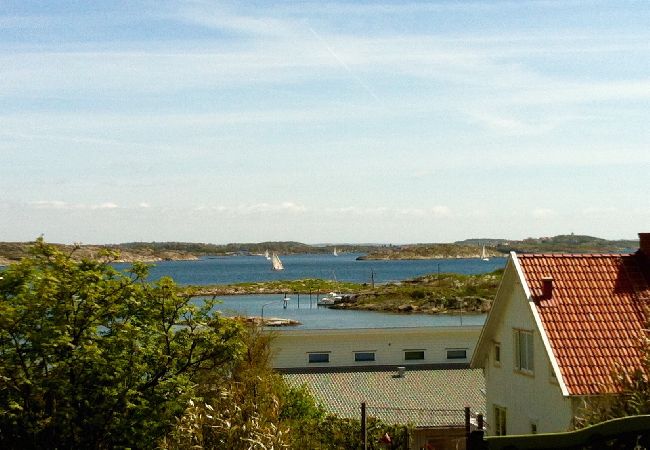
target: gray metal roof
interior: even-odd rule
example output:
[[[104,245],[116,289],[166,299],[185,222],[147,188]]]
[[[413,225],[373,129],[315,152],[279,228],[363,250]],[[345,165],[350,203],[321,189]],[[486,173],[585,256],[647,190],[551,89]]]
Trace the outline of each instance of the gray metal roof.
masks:
[[[410,370],[408,367],[403,378],[396,377],[396,371],[347,371],[331,373],[314,373],[284,374],[283,376],[290,385],[296,386],[305,385],[326,410],[341,417],[360,418],[360,403],[366,401],[368,414],[391,424],[411,424],[418,427],[444,427],[464,424],[464,409],[467,405],[474,414],[485,414],[484,379],[482,371],[477,369]]]

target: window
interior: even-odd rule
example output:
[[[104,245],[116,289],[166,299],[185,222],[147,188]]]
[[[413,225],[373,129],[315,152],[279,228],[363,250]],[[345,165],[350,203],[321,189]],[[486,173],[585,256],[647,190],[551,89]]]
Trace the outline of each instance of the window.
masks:
[[[494,365],[496,366],[500,366],[501,364],[501,347],[500,343],[494,343],[493,358],[494,356]]]
[[[408,361],[409,360],[424,360],[424,350],[405,350],[404,353],[404,359]]]
[[[308,359],[309,363],[329,363],[329,353],[309,353],[308,355]]]
[[[356,362],[367,361],[375,361],[375,353],[373,352],[355,352],[355,360]]]
[[[515,369],[524,372],[532,373],[534,368],[533,363],[533,335],[532,331],[519,330],[515,330],[514,334],[515,350]]]
[[[494,435],[499,436],[503,436],[507,434],[506,425],[506,408],[494,405]]]
[[[448,360],[453,359],[466,359],[467,357],[467,349],[448,349],[446,350],[447,358]]]
[[[531,422],[531,433],[529,434],[537,434],[537,423],[535,422]]]

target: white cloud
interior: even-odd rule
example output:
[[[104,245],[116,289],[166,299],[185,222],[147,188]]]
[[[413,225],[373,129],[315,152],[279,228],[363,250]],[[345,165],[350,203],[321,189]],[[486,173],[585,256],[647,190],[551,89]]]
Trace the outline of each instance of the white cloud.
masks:
[[[557,212],[555,210],[547,208],[537,208],[532,211],[532,216],[537,219],[545,219],[552,218],[557,216]]]
[[[450,217],[452,214],[450,207],[440,205],[438,206],[434,206],[431,210],[432,214],[436,217]]]
[[[171,18],[210,28],[221,30],[227,30],[239,33],[266,36],[285,36],[290,32],[293,27],[290,22],[277,18],[266,16],[256,16],[233,13],[218,5],[210,4],[209,7],[199,8],[196,3],[192,8],[185,8],[175,15],[171,16]]]
[[[39,209],[47,209],[70,210],[90,210],[113,209],[119,208],[118,204],[111,202],[107,202],[96,204],[70,203],[64,201],[54,200],[42,200],[38,201],[29,202],[29,205]]]
[[[33,206],[40,209],[68,209],[70,205],[63,201],[53,200],[39,200],[41,201],[36,201],[29,203]]]
[[[118,205],[112,202],[105,202],[103,203],[89,206],[90,209],[113,209],[118,208]]]

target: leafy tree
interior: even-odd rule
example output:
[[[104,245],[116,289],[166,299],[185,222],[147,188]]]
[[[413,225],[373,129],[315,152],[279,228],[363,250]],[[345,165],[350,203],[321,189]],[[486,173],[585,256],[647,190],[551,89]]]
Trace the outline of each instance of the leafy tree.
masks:
[[[176,285],[168,278],[153,284],[146,282],[147,267],[136,263],[129,273],[118,272],[108,264],[116,256],[106,253],[101,261],[86,259],[77,261],[39,239],[30,250],[30,256],[7,268],[0,279],[0,448],[109,448],[127,446],[150,449],[168,431],[176,416],[180,416],[195,391],[195,379],[204,372],[226,376],[243,350],[242,329],[236,322],[211,314],[212,302],[194,304],[189,297],[179,295]]]

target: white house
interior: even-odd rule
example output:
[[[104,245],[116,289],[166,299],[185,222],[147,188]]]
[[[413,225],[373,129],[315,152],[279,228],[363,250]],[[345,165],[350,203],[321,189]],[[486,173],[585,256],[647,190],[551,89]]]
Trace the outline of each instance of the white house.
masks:
[[[472,356],[482,326],[439,326],[435,327],[343,329],[299,330],[283,330],[275,332],[272,342],[273,357],[272,364],[274,368],[285,372],[294,369],[313,369],[374,367],[424,365],[444,367],[467,367]]]
[[[633,254],[511,254],[493,305],[482,331],[470,367],[483,369],[485,377],[488,434],[495,435],[567,431],[587,396],[615,392],[610,374],[616,364],[630,368],[639,365],[641,339],[647,322],[644,310],[650,298],[650,233],[640,233],[641,249]]]

